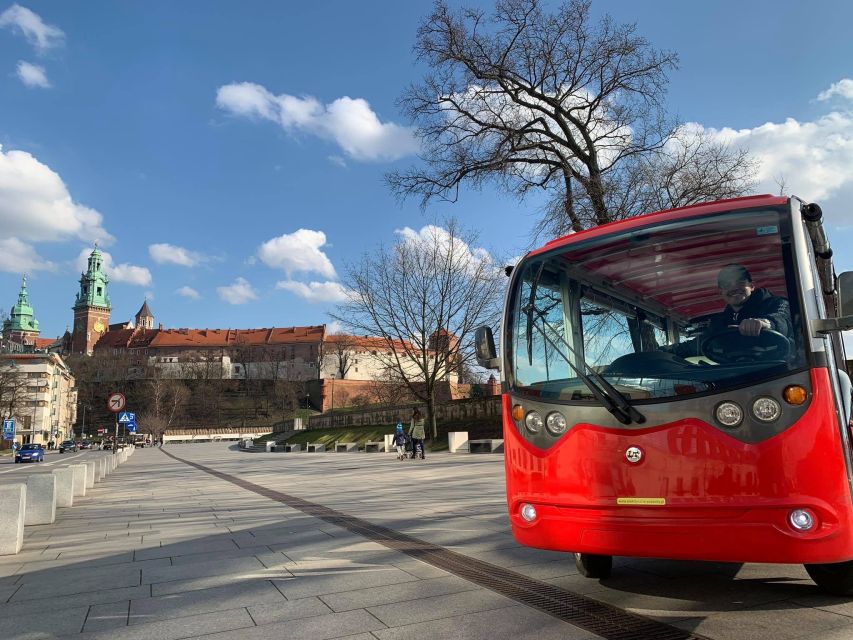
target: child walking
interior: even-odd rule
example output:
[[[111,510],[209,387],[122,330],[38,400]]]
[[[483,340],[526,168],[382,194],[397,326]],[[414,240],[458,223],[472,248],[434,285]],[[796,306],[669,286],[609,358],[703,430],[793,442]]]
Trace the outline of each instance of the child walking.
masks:
[[[406,449],[407,437],[402,422],[398,420],[393,439],[394,446],[396,447],[397,455],[398,460],[404,460],[406,457]]]

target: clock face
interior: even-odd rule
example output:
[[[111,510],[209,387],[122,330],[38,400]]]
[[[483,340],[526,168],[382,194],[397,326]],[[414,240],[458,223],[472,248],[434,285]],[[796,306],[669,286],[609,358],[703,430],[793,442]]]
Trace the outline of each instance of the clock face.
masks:
[[[95,323],[93,327],[93,330],[97,333],[102,333],[105,331],[105,327],[101,320],[99,318]]]

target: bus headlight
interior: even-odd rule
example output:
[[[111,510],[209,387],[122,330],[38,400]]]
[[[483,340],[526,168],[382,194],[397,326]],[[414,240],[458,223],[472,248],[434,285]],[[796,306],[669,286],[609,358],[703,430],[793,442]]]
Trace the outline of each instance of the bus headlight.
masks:
[[[520,510],[520,514],[523,519],[527,522],[533,522],[537,517],[537,512],[535,506],[528,503],[526,503],[521,506]]]
[[[726,427],[736,427],[743,421],[743,411],[739,405],[730,401],[720,403],[716,408],[715,413],[716,420]]]
[[[542,417],[538,412],[534,411],[530,411],[525,418],[525,425],[528,430],[532,433],[539,433],[543,425],[543,421]]]
[[[565,418],[560,412],[551,412],[546,419],[546,425],[549,431],[555,435],[559,435],[565,432],[567,427],[567,423]]]
[[[752,410],[755,418],[763,422],[772,422],[779,418],[781,414],[781,406],[775,399],[768,397],[763,397],[756,400],[753,404]]]
[[[789,512],[788,520],[791,527],[800,532],[806,532],[811,530],[815,527],[816,519],[813,513],[807,509],[796,509]]]

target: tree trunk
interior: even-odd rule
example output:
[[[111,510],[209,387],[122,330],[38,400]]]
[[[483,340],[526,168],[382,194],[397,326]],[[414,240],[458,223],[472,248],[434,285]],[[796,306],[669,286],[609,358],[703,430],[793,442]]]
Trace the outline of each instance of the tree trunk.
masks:
[[[427,400],[427,422],[430,428],[431,438],[434,442],[437,438],[437,425],[435,415],[435,408],[434,389],[429,390]]]

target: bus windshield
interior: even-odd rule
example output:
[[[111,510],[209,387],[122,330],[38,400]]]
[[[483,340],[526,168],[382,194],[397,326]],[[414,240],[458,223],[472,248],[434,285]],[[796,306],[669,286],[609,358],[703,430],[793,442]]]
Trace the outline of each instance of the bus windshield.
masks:
[[[659,224],[577,243],[530,258],[522,266],[512,294],[507,342],[510,367],[508,378],[514,392],[562,401],[596,402],[597,394],[589,386],[600,375],[630,402],[708,393],[769,379],[805,367],[805,356],[791,246],[790,219],[784,209],[760,209]]]

